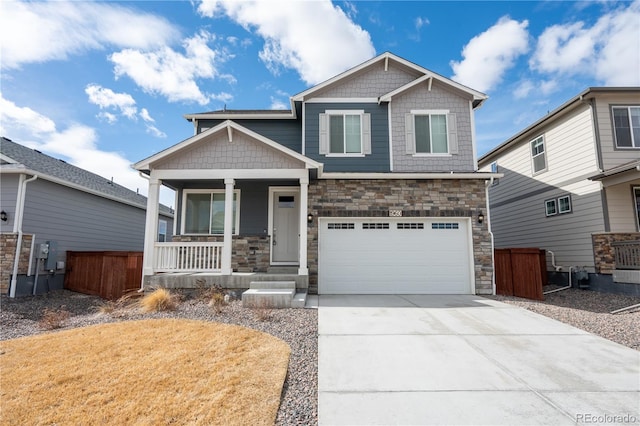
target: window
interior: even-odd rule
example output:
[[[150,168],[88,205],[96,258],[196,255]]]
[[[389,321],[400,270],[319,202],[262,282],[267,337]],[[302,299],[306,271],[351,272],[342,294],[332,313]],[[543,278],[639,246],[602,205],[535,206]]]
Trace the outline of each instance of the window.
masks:
[[[491,173],[499,173],[498,165],[497,161],[495,161],[490,164],[490,169]],[[496,185],[499,183],[499,179],[497,178],[496,177],[493,181],[492,185]]]
[[[546,162],[546,158],[544,138],[543,136],[539,136],[539,137],[530,142],[532,159],[533,174],[540,172],[545,171],[547,167]]]
[[[616,143],[616,147],[621,148],[640,148],[640,107],[628,107],[612,107],[612,111],[614,126],[614,130]]]
[[[457,223],[432,223],[432,229],[436,229],[440,230],[445,229],[459,229],[459,224]]]
[[[546,216],[552,216],[557,214],[557,203],[555,199],[551,199],[553,200],[549,200],[545,201],[545,206]]]
[[[566,196],[558,198],[558,210],[559,214],[567,213],[571,212],[571,201],[570,196]]]
[[[183,207],[183,219],[182,230],[183,234],[224,234],[225,200],[225,190],[192,190],[190,191],[185,191]],[[239,224],[239,216],[240,190],[234,190],[232,230],[232,233],[238,234]]]
[[[167,221],[165,220],[159,220],[158,225],[158,242],[164,242],[166,241],[167,227]]]
[[[319,121],[320,134],[319,139],[319,150],[321,155],[348,156],[360,156],[371,153],[370,114],[366,113],[362,110],[328,110],[324,114],[320,114]]]
[[[416,155],[430,155],[457,154],[457,131],[455,121],[455,114],[451,114],[445,110],[414,110],[407,114],[405,123],[406,131],[407,154]]]
[[[545,201],[545,214],[547,217],[569,213],[572,211],[572,206],[571,199],[570,195],[566,195],[551,199]]]

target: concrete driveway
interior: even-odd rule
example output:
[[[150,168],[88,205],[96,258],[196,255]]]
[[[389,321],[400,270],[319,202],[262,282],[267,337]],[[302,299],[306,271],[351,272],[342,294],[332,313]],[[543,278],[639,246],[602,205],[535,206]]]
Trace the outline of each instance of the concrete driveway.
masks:
[[[319,296],[319,353],[318,357],[319,423],[323,425],[455,424],[488,425],[640,424],[640,353],[570,326],[520,308],[477,296]]]

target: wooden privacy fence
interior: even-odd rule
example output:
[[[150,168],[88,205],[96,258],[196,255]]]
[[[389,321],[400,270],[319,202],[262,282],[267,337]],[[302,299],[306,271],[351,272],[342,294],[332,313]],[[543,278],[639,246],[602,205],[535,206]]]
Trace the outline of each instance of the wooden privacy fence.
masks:
[[[546,251],[536,248],[510,248],[506,249],[497,249],[494,251],[496,294],[521,297],[530,299],[543,300],[543,286],[547,284],[546,257]]]
[[[140,288],[142,276],[142,268],[143,252],[118,252],[114,251],[104,252],[85,252],[67,251],[66,270],[64,282],[64,288],[86,294],[95,295],[112,300],[117,299],[129,291],[133,291]]]

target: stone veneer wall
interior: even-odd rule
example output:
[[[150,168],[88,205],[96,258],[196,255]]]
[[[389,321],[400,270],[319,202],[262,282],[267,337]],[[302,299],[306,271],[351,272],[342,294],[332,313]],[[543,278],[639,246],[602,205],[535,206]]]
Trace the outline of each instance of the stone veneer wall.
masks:
[[[234,235],[232,247],[232,268],[234,272],[267,272],[270,265],[270,241],[268,236],[260,235]],[[172,239],[173,242],[223,242],[223,236],[211,236],[175,235]]]
[[[15,254],[18,237],[18,233],[2,233],[0,236],[0,292],[6,293],[9,288],[14,265]],[[28,267],[33,235],[29,234],[23,234],[23,239],[21,247],[18,269],[18,274],[26,274]]]
[[[476,219],[481,211],[487,218],[485,187],[484,180],[441,180],[319,180],[311,182],[309,186],[309,212],[316,218],[308,227],[309,293],[317,293],[318,267],[318,217],[389,217],[389,210],[401,210],[404,217],[471,217],[472,228],[476,294],[493,294],[492,279],[493,273],[491,237],[487,228],[487,221],[480,225]]]
[[[615,267],[615,252],[612,243],[620,241],[631,241],[640,240],[640,233],[596,233],[592,235],[592,240],[594,255],[595,273],[612,274]]]

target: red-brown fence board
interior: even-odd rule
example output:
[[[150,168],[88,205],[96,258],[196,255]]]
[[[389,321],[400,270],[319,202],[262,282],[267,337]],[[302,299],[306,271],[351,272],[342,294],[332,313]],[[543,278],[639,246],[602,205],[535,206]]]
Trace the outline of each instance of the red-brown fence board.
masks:
[[[65,279],[64,285],[67,289],[85,294],[96,295],[106,299],[117,299],[129,291],[139,289],[142,276],[142,252],[83,252],[67,251],[67,257]]]
[[[496,249],[494,253],[495,272],[496,282],[496,294],[515,296],[538,300],[543,300],[543,286],[546,285],[546,251],[535,248],[511,248],[507,249]]]

